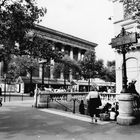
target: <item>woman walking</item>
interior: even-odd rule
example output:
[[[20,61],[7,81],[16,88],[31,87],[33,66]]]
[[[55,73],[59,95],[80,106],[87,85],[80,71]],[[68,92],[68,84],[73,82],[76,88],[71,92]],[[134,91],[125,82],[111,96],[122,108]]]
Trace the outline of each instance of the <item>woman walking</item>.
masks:
[[[96,87],[91,87],[91,89],[86,98],[88,103],[88,108],[89,114],[91,117],[91,123],[93,123],[93,119],[94,119],[96,123],[97,121],[97,116],[98,110],[97,109],[100,105],[101,107],[101,102],[99,94]]]

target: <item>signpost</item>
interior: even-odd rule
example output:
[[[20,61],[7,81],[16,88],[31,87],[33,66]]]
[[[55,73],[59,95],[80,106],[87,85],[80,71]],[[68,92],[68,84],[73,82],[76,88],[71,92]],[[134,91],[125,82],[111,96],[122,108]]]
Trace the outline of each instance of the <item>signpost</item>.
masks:
[[[133,43],[137,43],[137,34],[135,33],[130,33],[126,32],[124,28],[122,28],[121,33],[117,36],[119,37],[113,38],[112,38],[111,42],[112,48],[116,48],[115,49],[120,51],[118,52],[121,52],[123,56],[123,76],[122,89],[121,93],[126,93],[127,91],[127,79],[126,64],[126,54],[128,50],[128,49],[132,44]]]
[[[117,117],[117,123],[123,125],[130,125],[135,123],[136,117],[134,115],[133,110],[133,106],[134,96],[128,91],[127,84],[127,80],[126,63],[126,53],[131,49],[129,48],[132,44],[133,43],[137,43],[137,37],[136,33],[130,33],[126,32],[124,28],[122,28],[121,32],[118,36],[118,37],[112,39],[112,43],[111,41],[112,48],[114,48],[121,53],[122,53],[123,57],[123,69],[122,85],[122,89],[121,93],[118,98],[119,100],[119,115]]]
[[[113,48],[124,45],[132,43],[136,43],[137,41],[136,33],[132,33],[128,35],[123,34],[125,35],[117,38],[112,38],[111,42],[112,44],[112,48]]]

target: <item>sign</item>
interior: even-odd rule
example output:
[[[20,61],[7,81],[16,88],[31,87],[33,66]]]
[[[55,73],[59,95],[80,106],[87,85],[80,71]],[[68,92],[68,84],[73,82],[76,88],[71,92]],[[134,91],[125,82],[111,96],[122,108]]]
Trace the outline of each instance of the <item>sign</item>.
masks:
[[[120,37],[116,38],[112,38],[111,43],[112,44],[112,48],[116,48],[114,47],[125,45],[131,43],[137,43],[137,38],[136,33],[134,33]]]

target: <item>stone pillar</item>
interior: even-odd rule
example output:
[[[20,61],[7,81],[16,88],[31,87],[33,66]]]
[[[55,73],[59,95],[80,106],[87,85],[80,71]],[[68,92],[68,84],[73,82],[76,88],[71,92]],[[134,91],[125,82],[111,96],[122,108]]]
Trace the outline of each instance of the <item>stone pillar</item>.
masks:
[[[81,50],[78,50],[78,61],[81,60]]]
[[[134,117],[133,109],[133,105],[134,97],[133,98],[132,94],[128,93],[121,93],[118,98],[119,100],[119,114],[117,118],[117,123],[123,125],[131,125],[135,123],[136,119],[135,115]]]
[[[51,59],[50,66],[50,79],[53,79],[53,72],[54,60]]]
[[[70,75],[69,80],[72,81],[73,79],[72,72],[71,68],[70,70],[69,77]]]
[[[62,72],[61,71],[60,78],[60,79],[64,79],[64,76]],[[61,51],[64,52],[65,48],[64,50],[64,45],[61,46]]]
[[[70,57],[73,61],[73,51],[74,51],[72,47],[71,46],[70,53]],[[72,69],[70,69],[69,78],[71,82],[73,78],[72,73]]]
[[[73,48],[71,46],[70,53],[70,58],[73,59]]]
[[[39,64],[39,78],[42,78],[42,72],[43,72],[42,68],[42,64]]]
[[[83,61],[84,55],[84,54],[81,54],[81,58]]]

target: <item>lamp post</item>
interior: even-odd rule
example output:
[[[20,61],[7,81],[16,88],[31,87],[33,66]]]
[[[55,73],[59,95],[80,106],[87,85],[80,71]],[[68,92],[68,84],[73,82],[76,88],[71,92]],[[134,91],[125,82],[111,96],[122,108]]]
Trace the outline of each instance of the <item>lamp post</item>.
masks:
[[[127,76],[126,61],[126,54],[130,49],[130,45],[131,47],[132,43],[137,43],[137,38],[136,33],[132,33],[126,32],[124,28],[123,29],[122,27],[121,32],[116,38],[112,38],[111,44],[113,49],[114,47],[117,51],[117,52],[122,54],[123,58],[123,63],[122,67],[123,65],[122,72],[123,73],[122,80],[122,89],[121,93],[126,93],[128,91],[127,88]]]
[[[125,44],[118,50],[122,52],[123,58],[123,70],[122,68],[123,72],[122,83],[122,89],[121,93],[126,93],[127,91],[127,75],[126,62],[126,58],[127,48]],[[122,31],[122,36],[123,38],[126,34],[126,32],[124,28],[123,27],[121,33]]]
[[[4,102],[6,102],[6,74],[4,74]]]
[[[118,97],[119,103],[119,115],[117,117],[117,123],[123,125],[130,125],[135,123],[136,117],[134,115],[133,110],[133,106],[134,96],[128,91],[127,84],[127,77],[126,60],[126,54],[130,49],[130,48],[132,45],[132,43],[137,43],[137,38],[136,33],[132,33],[126,32],[124,28],[122,28],[121,33],[115,38],[113,38],[111,42],[112,48],[114,48],[118,51],[117,52],[122,54],[123,58],[123,65],[122,74],[123,72],[122,81],[122,89],[121,93]]]

